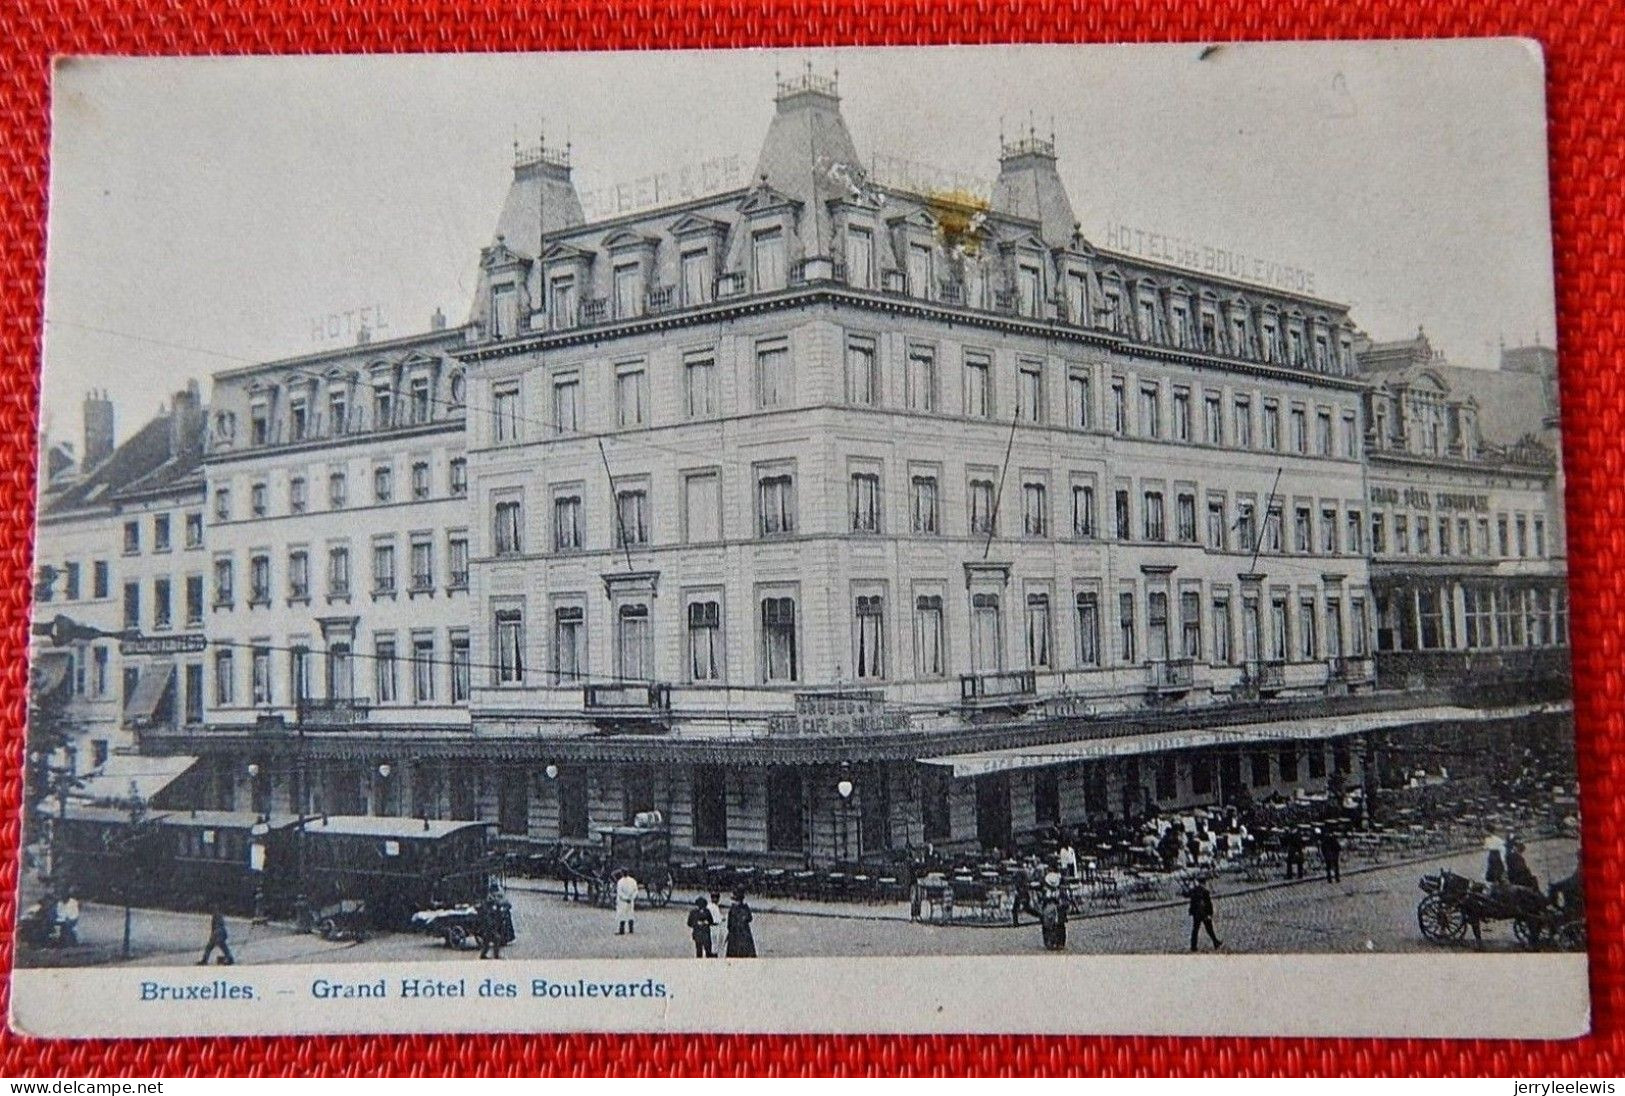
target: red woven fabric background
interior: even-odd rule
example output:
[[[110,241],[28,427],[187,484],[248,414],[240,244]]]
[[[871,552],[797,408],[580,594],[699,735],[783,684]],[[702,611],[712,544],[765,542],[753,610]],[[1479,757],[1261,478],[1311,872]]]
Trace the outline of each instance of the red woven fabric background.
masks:
[[[49,58],[64,53],[155,54],[521,50],[988,42],[1527,36],[1544,43],[1547,58],[1576,678],[1591,921],[1594,1035],[1572,1043],[1523,1043],[1273,1039],[893,1037],[420,1037],[46,1042],[0,1032],[0,1075],[618,1074],[1423,1074],[1574,1075],[1625,1073],[1625,913],[1619,905],[1625,862],[1612,852],[1625,843],[1621,761],[1607,746],[1625,733],[1620,624],[1625,590],[1625,372],[1625,317],[1613,303],[1624,295],[1625,27],[1604,4],[1394,0],[1297,0],[1271,5],[1249,0],[1043,0],[1025,5],[972,0],[893,0],[849,6],[828,0],[689,3],[422,4],[316,0],[242,0],[215,8],[173,0],[0,2],[0,362],[0,436],[16,439],[0,456],[0,883],[0,961],[10,968],[19,807],[48,166]]]

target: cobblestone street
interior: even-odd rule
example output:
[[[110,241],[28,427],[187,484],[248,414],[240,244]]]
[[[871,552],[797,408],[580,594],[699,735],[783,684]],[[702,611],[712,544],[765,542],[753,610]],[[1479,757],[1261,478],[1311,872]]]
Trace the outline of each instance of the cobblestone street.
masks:
[[[1426,861],[1345,872],[1341,884],[1328,884],[1316,876],[1299,883],[1250,885],[1224,880],[1215,885],[1216,924],[1227,951],[1240,953],[1417,952],[1438,950],[1420,937],[1415,920],[1419,876],[1442,867],[1476,878],[1482,867],[1482,853],[1473,851]],[[1038,925],[932,925],[909,922],[906,906],[871,906],[765,900],[754,904],[756,945],[761,956],[1027,954],[1042,951]],[[564,901],[557,893],[515,887],[509,891],[518,939],[504,953],[511,959],[684,956],[691,953],[683,891],[666,910],[639,910],[635,935],[616,936],[614,912]],[[431,938],[410,933],[384,933],[362,944],[326,942],[279,925],[259,925],[233,920],[231,945],[240,964],[473,959],[474,951],[453,952]],[[1072,952],[1105,954],[1177,952],[1186,946],[1189,924],[1182,903],[1169,902],[1074,918],[1067,941]],[[173,965],[195,961],[208,934],[206,916],[137,909],[132,917],[132,964]],[[24,956],[23,965],[75,965],[119,962],[124,911],[87,903],[80,927],[81,947]],[[1577,848],[1572,840],[1554,839],[1530,844],[1530,863],[1543,884],[1572,872]],[[1486,950],[1516,949],[1509,925],[1486,926]]]

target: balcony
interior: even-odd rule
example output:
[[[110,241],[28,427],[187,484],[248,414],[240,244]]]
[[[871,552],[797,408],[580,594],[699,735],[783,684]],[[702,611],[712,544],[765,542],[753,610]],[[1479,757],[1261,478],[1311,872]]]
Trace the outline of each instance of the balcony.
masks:
[[[326,699],[306,699],[298,702],[296,709],[298,725],[312,729],[341,729],[365,725],[370,720],[370,701],[363,698],[330,698]]]
[[[1194,683],[1194,660],[1190,659],[1151,661],[1147,666],[1148,675],[1147,686],[1149,691],[1154,694],[1173,694],[1189,691]]]
[[[583,300],[579,306],[578,322],[582,326],[594,325],[604,323],[609,317],[609,302],[607,298],[597,297]]]
[[[1525,647],[1517,648],[1378,652],[1373,661],[1375,678],[1382,688],[1414,688],[1432,685],[1461,685],[1566,679],[1570,672],[1570,653],[1567,647]]]
[[[1284,688],[1286,683],[1286,667],[1284,661],[1253,661],[1248,664],[1246,672],[1248,685],[1260,693],[1274,693]]]
[[[1375,679],[1375,661],[1369,656],[1332,656],[1327,659],[1329,682],[1344,682],[1352,684],[1368,683]]]
[[[1000,703],[1013,701],[1022,701],[1036,695],[1036,679],[1033,670],[1017,670],[964,675],[960,676],[962,702],[968,704]]]
[[[650,314],[658,314],[675,310],[678,304],[677,296],[674,286],[658,286],[648,290],[646,311]]]
[[[671,709],[670,685],[663,682],[630,682],[622,683],[588,684],[584,687],[583,708],[589,715],[602,716],[624,715],[637,717],[668,716]]]

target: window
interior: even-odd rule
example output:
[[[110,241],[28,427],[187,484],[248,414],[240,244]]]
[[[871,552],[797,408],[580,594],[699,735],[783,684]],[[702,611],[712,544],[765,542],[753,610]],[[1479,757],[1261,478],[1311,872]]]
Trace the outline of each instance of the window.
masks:
[[[344,508],[347,503],[347,479],[345,473],[341,471],[334,471],[329,474],[328,483],[328,495],[330,508],[336,510]]]
[[[491,293],[490,310],[490,334],[493,339],[511,338],[517,332],[518,322],[518,297],[516,287],[512,284],[493,286]]]
[[[431,477],[429,464],[425,461],[416,461],[411,468],[411,491],[413,500],[423,500],[429,498],[431,491]]]
[[[433,702],[435,698],[435,645],[432,633],[413,633],[411,640],[412,670],[412,698],[415,703]]]
[[[1172,428],[1174,440],[1185,442],[1191,440],[1191,394],[1189,388],[1180,386],[1173,389],[1173,407]]]
[[[379,384],[374,386],[374,398],[373,402],[374,416],[374,426],[379,429],[388,428],[394,424],[393,403],[393,393],[388,384]]]
[[[684,305],[692,306],[709,302],[712,294],[713,279],[711,255],[708,249],[696,249],[683,252],[680,259],[682,296]]]
[[[1185,543],[1197,543],[1197,526],[1195,504],[1195,495],[1181,492],[1176,498],[1176,535],[1178,540]]]
[[[251,485],[250,494],[250,505],[252,517],[262,517],[266,515],[268,508],[268,486],[262,482],[258,482]],[[165,547],[158,550],[167,550],[167,527],[165,533]]]
[[[1282,662],[1287,658],[1288,642],[1288,613],[1287,602],[1284,597],[1274,597],[1271,601],[1271,630],[1268,654],[1271,661]]]
[[[1148,438],[1159,438],[1161,434],[1160,396],[1158,387],[1154,384],[1142,384],[1140,388],[1139,419],[1139,435]]]
[[[653,674],[652,637],[649,605],[643,603],[620,604],[615,615],[616,634],[615,657],[615,673],[621,680],[634,681],[650,680]]]
[[[1525,516],[1520,514],[1515,519],[1515,533],[1517,556],[1522,559],[1528,555],[1527,521]]]
[[[1299,506],[1295,509],[1294,520],[1294,550],[1299,553],[1307,554],[1313,551],[1313,547],[1311,536],[1311,513],[1308,507]]]
[[[1222,405],[1219,395],[1215,393],[1207,393],[1204,397],[1204,441],[1210,445],[1223,445]]]
[[[1258,544],[1258,535],[1255,503],[1250,499],[1238,499],[1236,528],[1238,540],[1238,550],[1246,552],[1254,551]]]
[[[234,652],[229,648],[217,648],[214,654],[214,680],[215,706],[220,707],[228,707],[234,704],[235,685]]]
[[[1350,651],[1354,657],[1364,657],[1368,651],[1368,634],[1369,624],[1367,604],[1365,599],[1357,597],[1351,600],[1351,622],[1352,626]]]
[[[329,417],[331,433],[335,436],[342,436],[348,432],[348,402],[347,393],[339,388],[329,391]]]
[[[1076,639],[1079,665],[1083,667],[1098,667],[1101,661],[1100,652],[1100,629],[1098,595],[1093,592],[1078,592],[1075,597],[1075,613]]]
[[[412,534],[409,550],[411,591],[418,593],[430,592],[434,589],[435,577],[433,558],[433,542],[429,534]]]
[[[1490,554],[1490,524],[1488,518],[1478,518],[1476,528],[1477,554],[1487,558]]]
[[[1078,429],[1089,429],[1092,418],[1092,388],[1090,376],[1086,373],[1075,371],[1069,374],[1068,381],[1069,423]]]
[[[993,418],[993,406],[991,380],[991,360],[983,354],[966,352],[964,363],[965,391],[965,415],[972,417]]]
[[[296,476],[289,479],[289,501],[288,505],[290,513],[299,514],[305,513],[308,507],[308,501],[307,480],[301,476]]]
[[[1233,658],[1231,642],[1232,627],[1230,602],[1228,597],[1216,597],[1212,604],[1213,624],[1213,661],[1217,664],[1230,664]]]
[[[1387,550],[1387,542],[1385,526],[1385,515],[1378,513],[1371,515],[1371,537],[1372,553],[1377,554],[1385,554]]]
[[[911,296],[923,298],[930,296],[932,287],[933,257],[931,247],[919,244],[909,244],[906,258],[908,291]]]
[[[75,562],[67,562],[65,566],[65,599],[70,600],[77,600],[80,596],[80,589],[81,569],[79,564]]]
[[[1249,450],[1254,446],[1251,397],[1237,395],[1233,402],[1233,425],[1235,436],[1235,447]]]
[[[1130,592],[1122,592],[1119,596],[1119,626],[1118,659],[1121,664],[1132,664],[1136,658],[1134,593]]]
[[[801,852],[805,843],[804,784],[802,770],[791,766],[779,766],[768,769],[767,788],[766,844],[770,852]]]
[[[994,493],[995,489],[992,481],[984,479],[972,479],[969,483],[969,531],[974,535],[993,535],[995,530]]]
[[[1356,414],[1351,411],[1343,414],[1341,422],[1342,428],[1343,455],[1349,459],[1357,459],[1360,455],[1360,441]]]
[[[1224,551],[1226,547],[1225,505],[1223,498],[1209,498],[1207,506],[1206,544],[1210,550]]]
[[[1545,519],[1540,516],[1535,516],[1532,522],[1534,555],[1538,558],[1545,558],[1546,552]],[[1466,542],[1466,537],[1463,533],[1462,541]]]
[[[1449,519],[1441,517],[1437,519],[1437,534],[1438,554],[1442,557],[1448,557],[1451,553],[1451,531]]]
[[[375,701],[380,704],[395,703],[400,699],[397,686],[396,643],[393,637],[378,637],[375,641],[374,672],[375,683]]]
[[[1405,515],[1396,515],[1394,522],[1394,549],[1397,554],[1407,555],[1411,552],[1409,529],[1409,518]]]
[[[1127,433],[1127,417],[1126,383],[1122,377],[1114,377],[1111,382],[1112,418],[1112,429],[1115,434],[1122,435]]]
[[[1337,512],[1335,508],[1323,508],[1320,513],[1320,551],[1325,554],[1337,554],[1338,550],[1337,538],[1338,530]]]
[[[616,371],[615,380],[617,423],[622,428],[644,425],[648,420],[648,409],[647,374],[641,366],[619,366]]]
[[[1181,656],[1188,659],[1201,659],[1202,653],[1200,593],[1194,589],[1180,592],[1181,634]]]
[[[233,603],[233,568],[232,561],[228,558],[219,558],[214,561],[215,606],[219,608],[230,608]]]
[[[553,671],[554,685],[567,685],[574,684],[586,677],[587,665],[587,654],[584,612],[582,607],[574,605],[558,606],[554,612],[554,634]]]
[[[1023,484],[1023,534],[1029,537],[1044,537],[1048,535],[1048,519],[1047,486],[1040,482],[1028,482]]]
[[[309,601],[309,565],[308,552],[302,549],[290,551],[288,555],[288,597],[290,602]]]
[[[1425,515],[1417,515],[1414,523],[1416,552],[1420,555],[1428,555],[1431,551],[1431,523]]]
[[[876,356],[874,343],[866,339],[853,339],[848,342],[846,349],[846,398],[849,403],[868,406],[879,403],[879,391]]]
[[[1162,493],[1158,491],[1146,491],[1143,497],[1143,526],[1144,538],[1149,541],[1162,541],[1166,539],[1164,502]]]
[[[470,640],[466,631],[455,630],[451,633],[449,642],[451,673],[451,702],[456,703],[468,702],[471,692]]]
[[[1034,363],[1027,363],[1020,368],[1018,378],[1018,401],[1017,416],[1023,421],[1036,423],[1043,421],[1044,417],[1042,372],[1041,367]]]
[[[253,445],[264,445],[268,443],[270,436],[268,406],[262,402],[256,402],[250,407],[251,441]]]
[[[1114,534],[1117,540],[1131,540],[1131,531],[1129,493],[1126,489],[1119,489],[1114,492]]]
[[[916,534],[934,535],[941,533],[939,490],[938,481],[935,475],[917,474],[911,477],[910,486],[911,529]]]
[[[271,653],[266,647],[254,647],[251,652],[252,703],[257,706],[268,706],[272,704],[271,672]]]
[[[576,323],[578,310],[575,278],[571,275],[557,275],[552,278],[549,287],[549,309],[551,326],[556,330],[572,326]]]
[[[942,596],[934,594],[918,595],[915,600],[914,629],[916,672],[921,677],[942,677],[947,671],[943,606]]]
[[[920,412],[933,412],[936,408],[936,353],[930,346],[909,346],[907,353],[905,384],[907,405],[910,410]]]
[[[849,498],[851,525],[852,532],[875,533],[880,532],[880,476],[872,472],[861,472],[850,475]]]
[[[328,558],[328,596],[330,600],[348,598],[351,587],[351,577],[350,554],[347,547],[335,546],[329,549]]]
[[[1170,644],[1168,610],[1168,593],[1160,590],[1148,591],[1146,600],[1148,620],[1147,637],[1147,658],[1152,661],[1166,661],[1170,655]]]
[[[883,598],[879,595],[859,596],[855,599],[855,622],[854,665],[856,677],[861,680],[885,678]]]
[[[1021,264],[1018,271],[1018,302],[1021,314],[1030,317],[1035,317],[1041,315],[1041,273],[1038,267],[1025,264]]]
[[[697,600],[689,603],[687,609],[688,649],[688,664],[690,680],[697,682],[721,680],[722,672],[721,620],[720,603],[715,600]]]
[[[373,544],[372,557],[373,583],[372,591],[374,595],[394,595],[396,587],[395,548],[393,543],[383,542]]]
[[[192,575],[185,578],[185,621],[188,626],[197,626],[202,624],[204,611],[204,580],[202,575]]]
[[[271,584],[269,556],[258,554],[250,557],[250,597],[249,602],[251,606],[269,606],[271,597],[270,590]]]
[[[579,376],[573,373],[556,376],[552,384],[553,408],[553,427],[558,434],[573,433],[580,429],[581,416],[580,401],[581,386]]]
[[[1307,429],[1306,410],[1301,407],[1293,407],[1289,412],[1290,432],[1290,445],[1293,452],[1302,454],[1307,452]]]
[[[769,683],[795,681],[798,675],[796,633],[795,602],[793,597],[767,597],[761,601],[761,615],[763,635],[763,680]]]
[[[754,284],[756,292],[767,292],[784,288],[786,283],[785,245],[782,231],[778,228],[756,231],[752,236],[752,248]]]
[[[1095,491],[1093,485],[1083,484],[1075,484],[1072,489],[1072,501],[1073,507],[1072,520],[1073,536],[1080,538],[1092,538],[1096,535],[1095,502]]]
[[[619,318],[635,317],[642,312],[644,294],[643,289],[643,277],[640,263],[634,262],[616,264],[612,272],[613,302],[615,316]]]
[[[1280,451],[1281,445],[1279,404],[1276,400],[1266,399],[1263,403],[1262,421],[1264,448],[1273,451]]]
[[[467,496],[467,462],[465,458],[457,457],[450,460],[448,467],[448,483],[450,494],[455,497]]]
[[[492,389],[492,438],[497,443],[513,442],[520,438],[519,388],[517,383],[508,383]]]
[[[872,288],[874,283],[873,276],[873,234],[866,228],[855,226],[848,226],[845,233],[847,280],[849,285],[859,288]]]
[[[448,535],[448,589],[467,589],[469,578],[469,547],[466,533],[458,532]]]
[[[1364,543],[1363,539],[1364,519],[1362,513],[1357,510],[1347,510],[1345,514],[1345,551],[1350,554],[1359,555],[1364,553]]]
[[[694,354],[685,358],[684,373],[686,414],[690,418],[705,418],[716,414],[718,410],[715,358],[710,352]]]
[[[1316,602],[1312,597],[1301,599],[1299,609],[1299,637],[1300,643],[1299,654],[1302,661],[1313,661],[1317,656]]]
[[[796,524],[793,473],[775,470],[758,473],[758,498],[759,532],[761,536],[789,535],[795,532]]]
[[[1497,517],[1497,538],[1498,550],[1497,555],[1503,558],[1510,557],[1509,521],[1506,515],[1502,514]]]
[[[758,344],[756,359],[757,402],[759,407],[766,408],[780,406],[791,399],[791,381],[788,346],[781,342]]]
[[[721,498],[719,473],[714,472],[692,473],[684,476],[684,533],[686,542],[693,544],[721,541]]]
[[[154,551],[161,552],[171,551],[171,524],[169,515],[165,514],[154,515]]]
[[[374,495],[376,503],[386,503],[391,501],[393,492],[393,469],[391,465],[380,465],[374,468],[373,479],[373,487]]]
[[[1034,669],[1048,669],[1053,665],[1050,597],[1046,594],[1032,593],[1026,597],[1026,650],[1028,667]]]
[[[971,599],[971,645],[972,667],[974,672],[989,672],[1001,670],[1003,666],[1002,620],[999,596],[993,593],[975,593]]]
[[[426,423],[432,420],[432,405],[430,381],[427,376],[416,376],[411,379],[409,387],[409,411],[412,423]]]
[[[1462,556],[1470,556],[1472,552],[1471,522],[1466,518],[1457,518],[1456,523],[1456,552]]]
[[[1330,411],[1320,409],[1317,413],[1316,426],[1316,452],[1322,456],[1331,456],[1333,452],[1332,421]]]
[[[646,545],[649,541],[649,506],[647,488],[619,488],[616,493],[616,508],[617,519],[615,534],[617,547]]]
[[[496,650],[496,684],[500,686],[522,684],[524,680],[524,626],[522,609],[515,607],[497,609],[494,615],[495,646]]]
[[[522,552],[522,532],[523,522],[521,501],[514,499],[496,501],[494,508],[494,535],[495,555],[516,555]]]
[[[154,583],[153,630],[162,630],[172,627],[172,583],[168,578],[157,578]]]
[[[123,528],[123,550],[125,554],[135,554],[140,552],[140,524],[136,521],[126,521]]]

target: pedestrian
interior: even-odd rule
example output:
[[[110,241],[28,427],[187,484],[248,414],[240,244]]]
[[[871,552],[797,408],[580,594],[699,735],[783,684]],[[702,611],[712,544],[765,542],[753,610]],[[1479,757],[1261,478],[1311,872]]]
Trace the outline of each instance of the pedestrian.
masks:
[[[1076,851],[1070,841],[1063,836],[1058,852],[1058,864],[1062,877],[1066,879],[1075,879],[1079,875]]]
[[[1011,907],[1012,927],[1020,924],[1020,915],[1024,912],[1041,917],[1041,911],[1035,904],[1033,896],[1033,884],[1034,870],[1030,866],[1016,871],[1014,882],[1014,893]]]
[[[1188,911],[1191,922],[1189,948],[1192,953],[1198,951],[1199,930],[1205,930],[1216,951],[1222,947],[1222,942],[1216,936],[1213,923],[1214,905],[1211,893],[1206,885],[1201,879],[1197,879],[1188,890]]]
[[[1045,950],[1060,951],[1065,949],[1067,918],[1066,899],[1062,878],[1058,872],[1045,875],[1043,896],[1040,907],[1041,935]]]
[[[1305,844],[1303,834],[1294,826],[1288,829],[1283,836],[1282,842],[1285,859],[1287,879],[1302,879],[1306,876],[1305,853]]]
[[[712,891],[709,896],[707,907],[712,920],[710,932],[712,952],[712,957],[720,957],[724,951],[725,939],[725,922],[720,903],[720,892]]]
[[[736,891],[733,895],[727,918],[726,956],[730,958],[756,958],[757,954],[751,927],[752,913],[742,891]]]
[[[80,917],[80,906],[75,893],[69,890],[57,904],[54,911],[59,933],[59,943],[63,946],[78,946],[77,928]]]
[[[711,936],[713,921],[705,896],[697,896],[687,918],[687,923],[690,929],[696,958],[708,958],[715,957]]]
[[[615,883],[616,915],[618,922],[617,936],[635,933],[635,901],[639,885],[637,880],[629,872],[622,875]]]
[[[501,948],[514,939],[511,908],[497,884],[492,883],[487,895],[478,908],[476,934],[481,944],[480,958],[501,959]]]
[[[1325,879],[1327,883],[1340,882],[1341,878],[1340,862],[1341,844],[1336,832],[1328,826],[1322,830],[1319,845],[1325,873]]]
[[[220,953],[219,965],[234,965],[235,959],[229,947],[226,921],[223,913],[217,905],[211,915],[209,936],[203,953],[197,965],[208,965],[212,954],[218,949]]]

